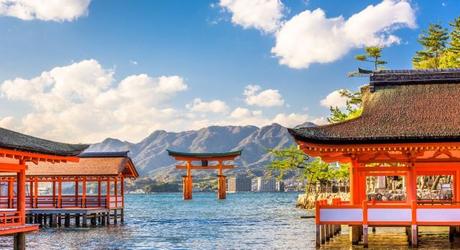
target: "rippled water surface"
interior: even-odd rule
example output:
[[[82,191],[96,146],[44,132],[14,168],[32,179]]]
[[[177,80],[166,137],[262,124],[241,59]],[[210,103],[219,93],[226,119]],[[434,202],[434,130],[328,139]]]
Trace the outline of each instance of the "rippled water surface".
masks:
[[[229,194],[227,200],[219,201],[214,193],[195,193],[192,201],[183,201],[180,192],[169,194],[135,195],[126,195],[125,224],[120,226],[78,229],[43,229],[38,233],[27,235],[27,246],[32,249],[183,249],[306,249],[314,247],[314,228],[312,220],[299,218],[307,212],[295,208],[296,193],[245,193]]]

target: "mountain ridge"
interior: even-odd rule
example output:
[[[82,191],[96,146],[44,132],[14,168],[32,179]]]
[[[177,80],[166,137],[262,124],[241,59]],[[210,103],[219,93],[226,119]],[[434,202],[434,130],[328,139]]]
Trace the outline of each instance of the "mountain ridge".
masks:
[[[179,132],[168,132],[164,130],[158,130],[153,132],[138,143],[134,143],[113,138],[108,138],[99,143],[94,144],[89,147],[86,152],[130,151],[129,154],[135,163],[141,177],[148,177],[160,181],[178,181],[183,172],[175,169],[175,161],[167,154],[166,149],[188,152],[217,152],[243,150],[242,155],[235,162],[236,168],[232,170],[226,171],[226,175],[241,174],[246,174],[252,176],[259,176],[263,175],[266,165],[272,160],[272,156],[268,153],[267,149],[274,148],[284,148],[293,145],[294,141],[289,134],[287,128],[275,123],[260,128],[252,125],[242,126],[210,126],[202,129]],[[216,173],[209,171],[196,171],[195,176],[205,177]]]

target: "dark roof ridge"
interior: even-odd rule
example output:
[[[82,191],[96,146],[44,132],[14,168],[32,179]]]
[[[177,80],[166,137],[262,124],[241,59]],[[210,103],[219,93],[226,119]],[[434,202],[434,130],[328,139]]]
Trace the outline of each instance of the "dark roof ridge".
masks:
[[[90,146],[86,144],[69,144],[57,142],[28,135],[4,128],[0,128],[0,148],[10,149],[15,150],[36,153],[64,156],[76,156]]]
[[[121,157],[125,158],[129,156],[128,155],[129,151],[116,151],[112,152],[84,152],[79,155],[77,155],[81,158],[106,158],[117,157]]]

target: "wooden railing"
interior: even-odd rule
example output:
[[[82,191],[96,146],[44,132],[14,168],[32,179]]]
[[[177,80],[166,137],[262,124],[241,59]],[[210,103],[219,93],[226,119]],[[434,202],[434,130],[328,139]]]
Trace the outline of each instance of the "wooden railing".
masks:
[[[0,227],[13,226],[22,225],[24,220],[18,211],[0,211]]]
[[[360,225],[389,225],[393,226],[404,225],[460,225],[460,205],[450,203],[446,204],[434,204],[418,203],[414,201],[410,203],[377,203],[370,201],[364,201],[359,205],[353,205],[336,199],[329,203],[324,200],[317,201],[316,206],[316,224],[337,224]]]
[[[54,197],[50,195],[41,195],[32,200],[33,199],[29,196],[26,197],[26,208],[77,208],[75,207],[84,208],[123,208],[123,196],[110,196],[110,202],[108,207],[107,198],[105,195],[101,196],[95,195],[86,195],[86,197],[80,196],[76,197],[73,195],[62,195],[59,200],[58,196]],[[11,201],[9,200],[7,196],[0,196],[0,208],[16,208],[16,197],[13,197]]]

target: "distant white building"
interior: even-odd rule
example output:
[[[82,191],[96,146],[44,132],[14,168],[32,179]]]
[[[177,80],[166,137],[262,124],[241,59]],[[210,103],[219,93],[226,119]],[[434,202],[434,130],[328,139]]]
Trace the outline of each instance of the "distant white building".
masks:
[[[227,189],[228,192],[246,192],[251,191],[251,187],[252,183],[251,184],[251,179],[245,176],[234,176],[236,177],[232,177],[228,178],[227,185],[228,188]]]
[[[255,190],[253,191],[260,192],[275,192],[284,191],[284,185],[283,183],[278,181],[274,178],[270,178],[258,177],[257,176],[255,186]]]

